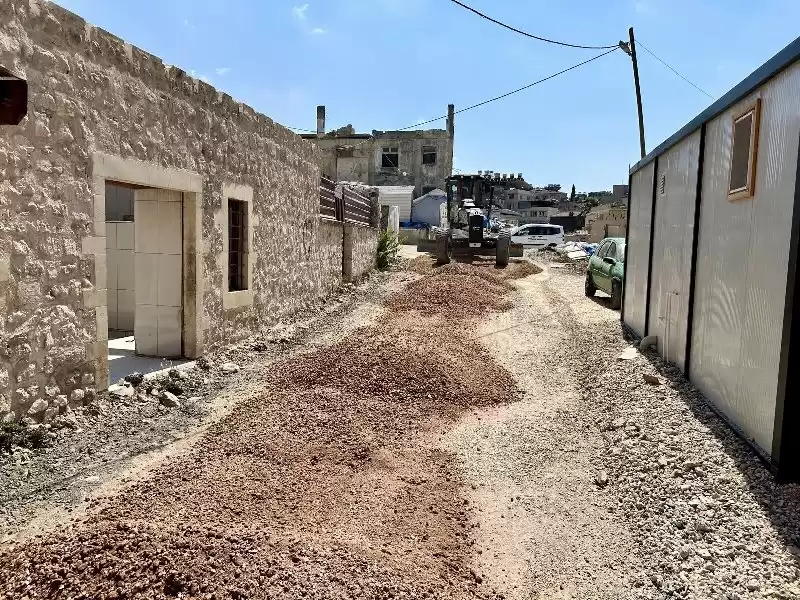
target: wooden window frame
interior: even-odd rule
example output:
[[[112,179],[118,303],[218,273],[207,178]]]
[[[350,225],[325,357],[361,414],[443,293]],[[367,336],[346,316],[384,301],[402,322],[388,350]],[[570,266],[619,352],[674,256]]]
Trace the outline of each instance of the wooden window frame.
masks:
[[[730,166],[728,176],[728,201],[734,201],[750,199],[754,197],[760,128],[761,107],[762,101],[758,98],[733,115],[732,120],[730,159]],[[748,152],[748,163],[747,182],[744,187],[730,190],[730,184],[733,167],[733,163],[736,123],[749,115],[753,112],[753,122],[751,126],[750,146]]]

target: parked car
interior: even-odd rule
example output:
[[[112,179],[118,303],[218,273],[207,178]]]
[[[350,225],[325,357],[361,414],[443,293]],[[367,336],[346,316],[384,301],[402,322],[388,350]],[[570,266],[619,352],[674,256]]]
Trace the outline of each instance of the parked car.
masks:
[[[519,227],[512,231],[512,243],[519,244],[528,247],[553,247],[564,243],[564,232],[563,227],[559,225],[541,224],[530,224]]]
[[[589,260],[586,276],[585,287],[586,296],[593,297],[598,289],[612,296],[610,304],[612,309],[620,309],[622,302],[624,268],[625,238],[605,238],[600,243]]]

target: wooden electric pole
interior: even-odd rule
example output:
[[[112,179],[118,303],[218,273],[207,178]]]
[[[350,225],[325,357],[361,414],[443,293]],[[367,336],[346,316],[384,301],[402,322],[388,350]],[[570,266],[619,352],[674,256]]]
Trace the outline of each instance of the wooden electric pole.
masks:
[[[628,54],[632,60],[634,80],[637,104],[640,144],[641,159],[646,156],[645,135],[643,113],[642,101],[639,74],[633,26],[629,30],[629,44],[621,41],[619,43],[620,48]]]

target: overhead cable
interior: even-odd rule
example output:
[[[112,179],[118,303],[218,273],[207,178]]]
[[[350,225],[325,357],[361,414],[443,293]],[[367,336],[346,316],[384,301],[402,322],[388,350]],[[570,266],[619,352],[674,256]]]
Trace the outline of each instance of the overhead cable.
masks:
[[[459,110],[454,111],[454,114],[459,114],[507,97],[528,89],[542,83],[594,61],[619,49],[618,46],[614,48],[598,55],[543,78],[529,84],[506,93],[483,101],[464,108]],[[401,128],[395,131],[401,131],[427,124],[446,118],[447,114],[439,117],[420,122]]]
[[[617,48],[618,44],[603,46],[574,44],[550,39],[528,33],[497,20],[457,0],[451,0],[452,2],[465,9],[489,21],[509,30],[527,37],[548,43],[567,47],[583,49],[606,49]]]
[[[716,98],[701,88],[679,72],[677,70],[660,58],[637,39],[636,41],[636,45],[641,47],[652,56],[684,81],[708,97],[712,100],[715,100]]]

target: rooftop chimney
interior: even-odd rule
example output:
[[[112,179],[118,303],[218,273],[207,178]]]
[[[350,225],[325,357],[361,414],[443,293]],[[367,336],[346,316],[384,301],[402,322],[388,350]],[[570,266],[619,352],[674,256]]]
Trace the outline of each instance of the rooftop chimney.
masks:
[[[454,136],[454,118],[455,110],[453,104],[448,104],[447,124],[447,128],[448,136],[452,139]]]
[[[318,105],[317,108],[317,136],[322,138],[325,134],[325,116],[326,110],[324,105]]]

